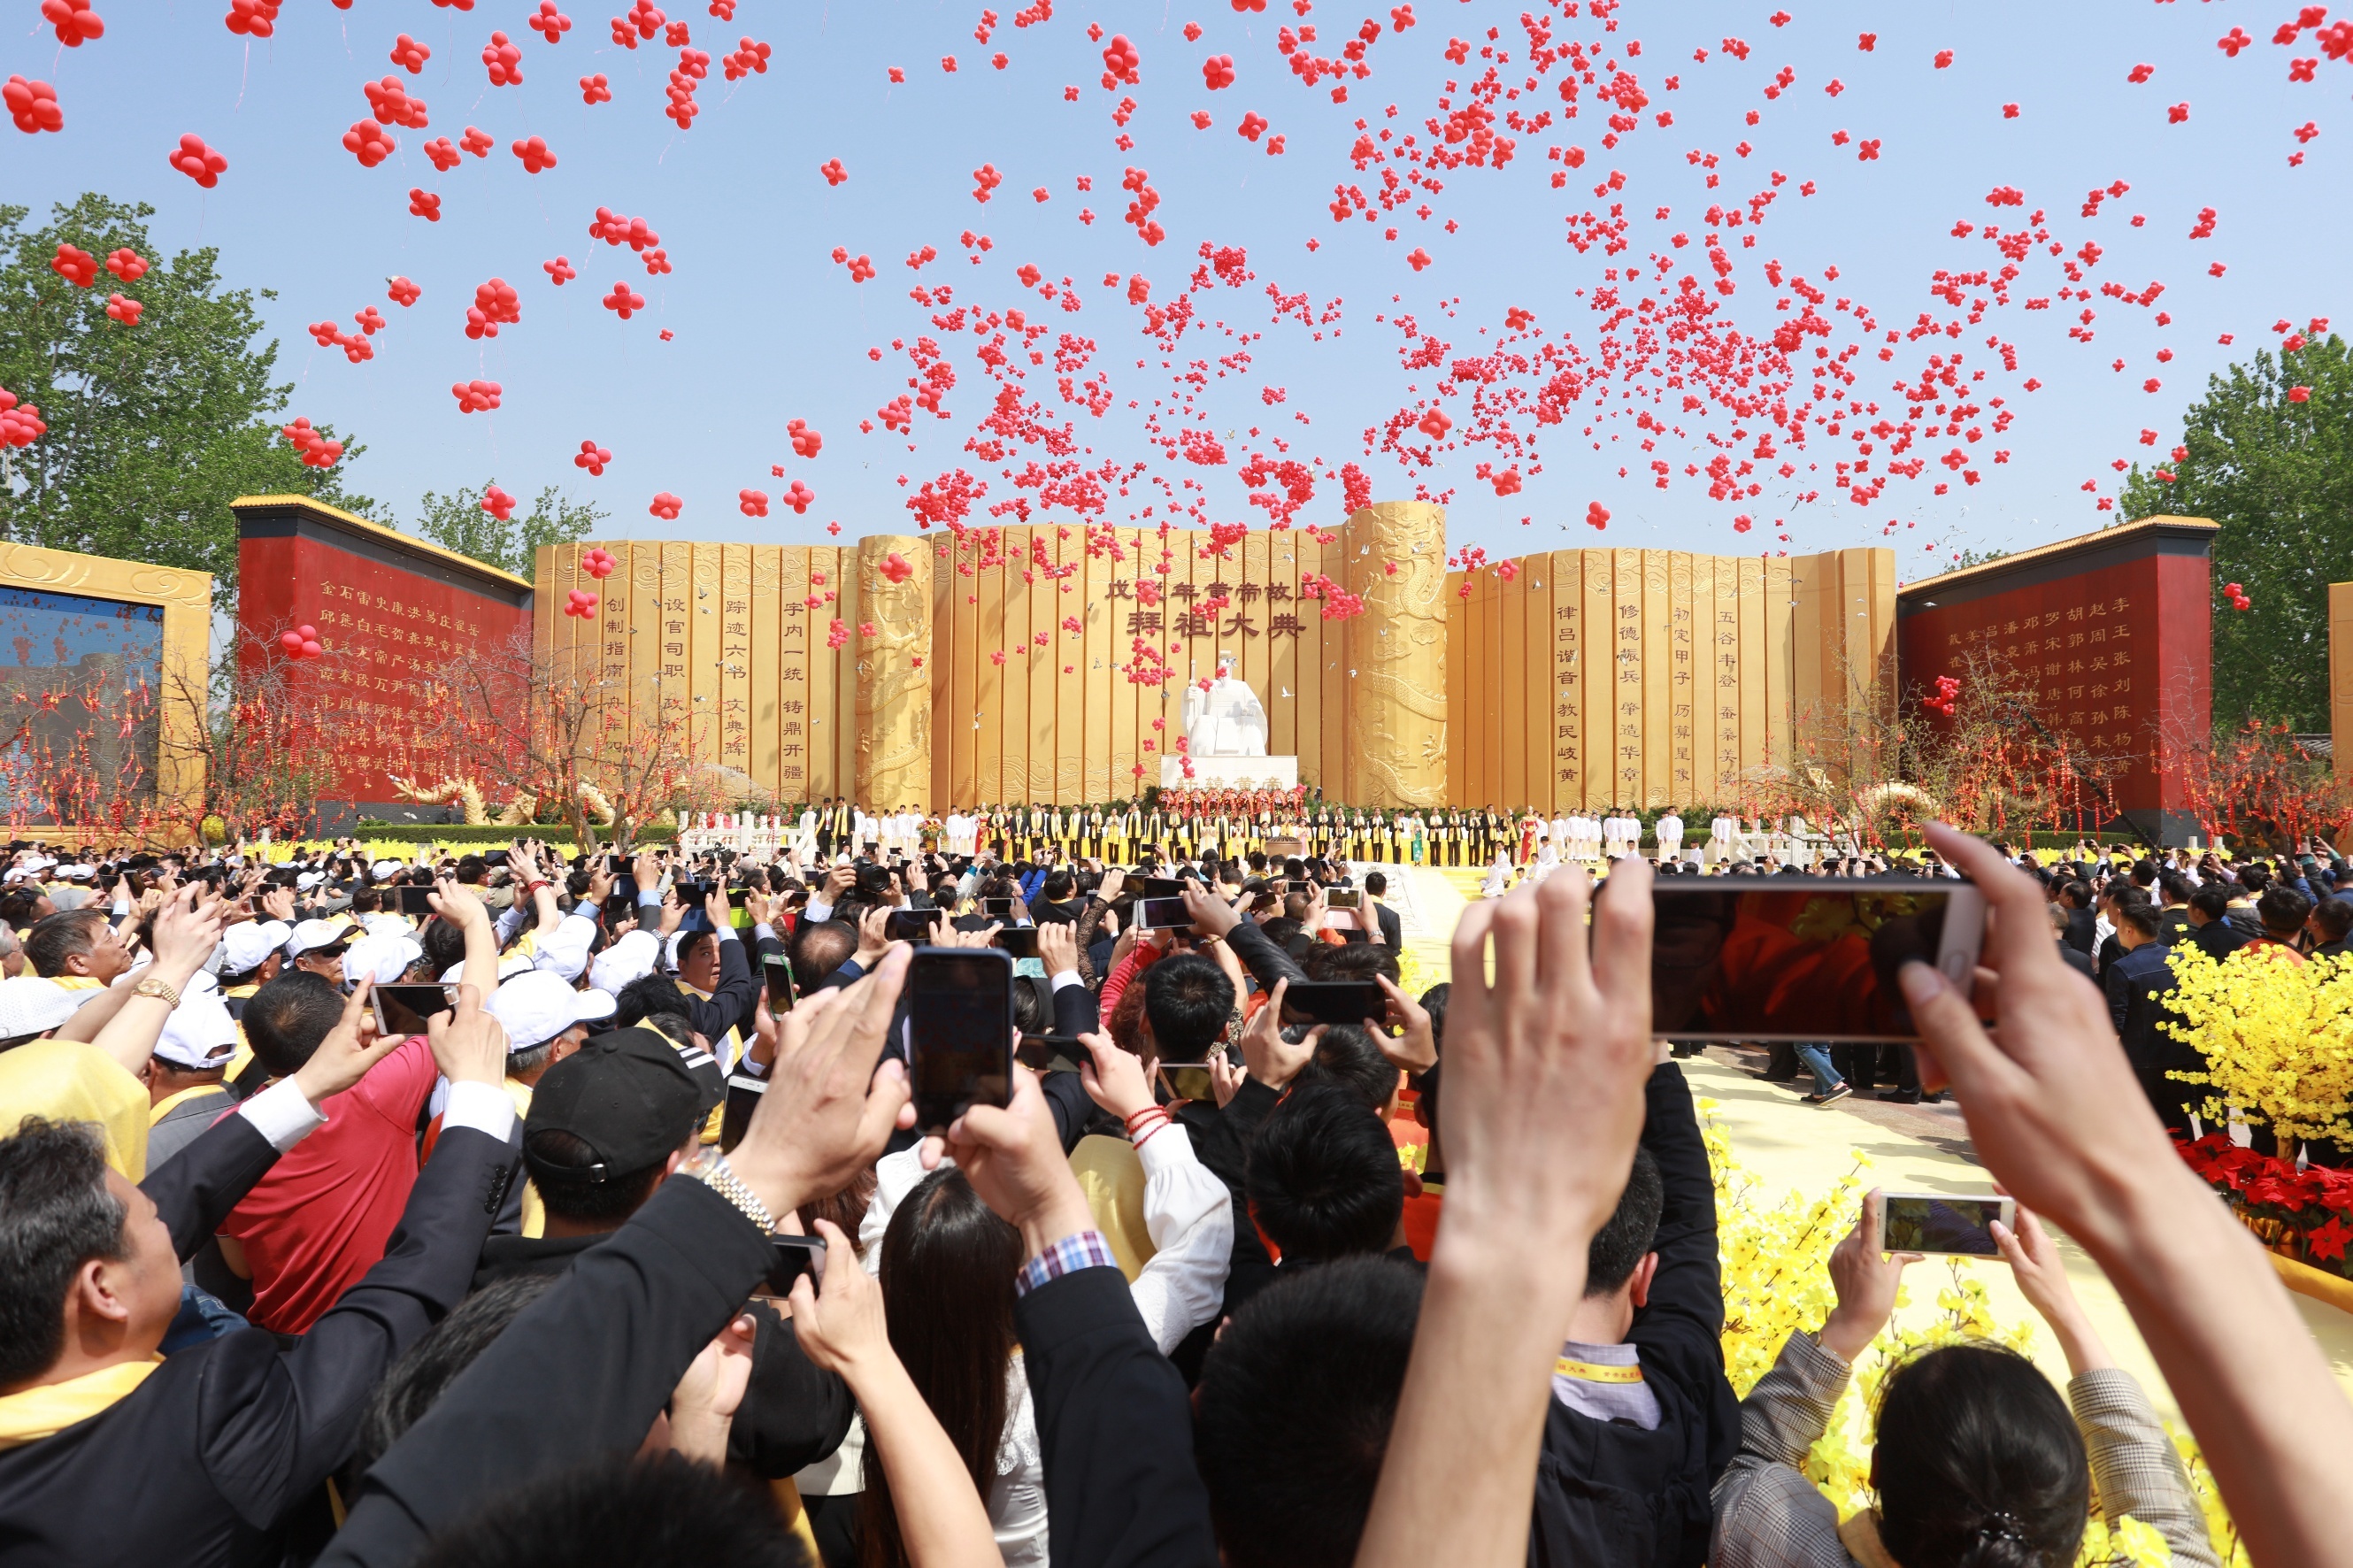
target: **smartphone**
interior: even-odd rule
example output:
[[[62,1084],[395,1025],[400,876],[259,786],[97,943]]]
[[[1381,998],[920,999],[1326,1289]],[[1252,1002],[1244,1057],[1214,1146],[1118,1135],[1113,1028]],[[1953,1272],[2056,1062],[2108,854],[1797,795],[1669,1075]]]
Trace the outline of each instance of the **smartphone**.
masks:
[[[1891,1193],[1880,1194],[1882,1245],[1885,1250],[1995,1257],[2000,1253],[1989,1226],[1998,1221],[2007,1227],[2015,1227],[2015,1203],[2011,1198],[1993,1194],[1957,1194]]]
[[[992,920],[1008,919],[1012,917],[1014,900],[1010,898],[985,898],[981,900],[983,915]]]
[[[917,949],[907,972],[913,1093],[919,1131],[943,1130],[973,1104],[1004,1105],[1009,1100],[1014,1045],[1012,1002],[1013,960],[997,949],[950,949],[922,947]]]
[[[1214,1081],[1210,1066],[1206,1061],[1198,1063],[1157,1063],[1158,1071],[1172,1095],[1180,1100],[1214,1100]]]
[[[405,916],[427,916],[434,912],[429,900],[433,892],[433,889],[410,885],[404,885],[397,889],[398,900],[398,912]]]
[[[933,931],[934,911],[916,910],[894,910],[886,917],[885,934],[887,941],[902,941],[920,943],[929,941]]]
[[[673,890],[681,907],[691,909],[704,904],[716,885],[709,882],[681,879],[673,882]]]
[[[421,1022],[438,1013],[450,1011],[454,1005],[452,988],[437,984],[389,984],[375,985],[371,992],[371,1005],[374,1010],[379,1036],[391,1035],[396,1027],[386,1019],[386,1002],[397,1003]]]
[[[788,1296],[795,1281],[805,1275],[810,1279],[813,1288],[822,1279],[828,1246],[821,1237],[778,1235],[770,1237],[773,1251],[772,1261],[765,1280],[765,1293],[778,1298]]]
[[[1313,880],[1304,879],[1293,879],[1286,881],[1284,890],[1286,894],[1295,893],[1311,895],[1314,892],[1316,885]]]
[[[1077,1071],[1091,1057],[1085,1047],[1076,1037],[1049,1034],[1023,1033],[1017,1047],[1017,1059],[1035,1071]]]
[[[791,1011],[794,1001],[794,984],[789,958],[784,952],[766,954],[763,962],[768,1006],[772,1016],[780,1018]]]
[[[727,896],[727,901],[730,908],[738,910],[745,908],[749,889],[739,887],[729,889]]]
[[[1135,924],[1145,929],[1189,929],[1194,922],[1182,897],[1148,897],[1139,900],[1136,906]]]
[[[1355,910],[1362,908],[1362,893],[1360,889],[1335,889],[1328,893],[1326,899],[1326,909]]]
[[[486,852],[483,858],[487,868],[502,868],[508,865],[511,858],[511,851],[506,849],[494,849]]]
[[[1016,959],[1039,957],[1039,932],[1036,927],[1009,927],[998,931],[992,943]]]
[[[727,1078],[718,1144],[723,1153],[732,1151],[743,1138],[767,1087],[766,1079],[734,1073]]]
[[[1135,889],[1140,897],[1147,899],[1163,898],[1181,898],[1186,887],[1185,879],[1176,878],[1147,876],[1136,879],[1137,885]]]
[[[1381,1020],[1387,1016],[1388,1002],[1378,984],[1371,981],[1292,982],[1285,990],[1283,1021],[1287,1024],[1363,1024],[1366,1019]]]
[[[1895,980],[1902,963],[1916,960],[1933,966],[1967,997],[1983,933],[1985,903],[1978,889],[1958,880],[1815,879],[1782,884],[1779,879],[1677,879],[1654,883],[1653,1034],[1674,1040],[1912,1041],[1918,1034]]]
[[[634,856],[626,857],[617,854],[607,854],[607,870],[616,877],[628,877],[633,874],[636,859]]]

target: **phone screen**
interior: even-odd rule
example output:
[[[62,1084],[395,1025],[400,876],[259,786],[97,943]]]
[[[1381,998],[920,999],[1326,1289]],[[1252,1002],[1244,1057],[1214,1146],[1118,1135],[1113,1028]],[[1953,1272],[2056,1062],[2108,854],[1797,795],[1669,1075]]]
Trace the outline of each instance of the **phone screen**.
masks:
[[[1333,910],[1354,910],[1361,908],[1362,895],[1360,889],[1334,889],[1326,896],[1326,908]]]
[[[1137,905],[1136,924],[1147,929],[1187,929],[1194,923],[1182,897],[1140,899]]]
[[[1886,1250],[1995,1257],[2000,1252],[1989,1228],[1994,1221],[2014,1226],[2013,1201],[1996,1194],[1943,1194],[1884,1193],[1882,1244]]]
[[[914,910],[894,910],[886,917],[885,940],[922,942],[929,939],[933,931],[934,911]]]
[[[1024,1065],[1037,1071],[1078,1071],[1082,1063],[1089,1059],[1089,1054],[1083,1044],[1075,1037],[1048,1034],[1024,1033],[1020,1037],[1016,1058]]]
[[[607,856],[607,868],[615,877],[628,877],[633,875],[636,857],[626,857],[616,854]]]
[[[1983,899],[1973,886],[1957,881],[1841,881],[1677,878],[1654,883],[1653,1034],[1671,1039],[1910,1040],[1917,1034],[1894,978],[1902,963],[1915,959],[1939,968],[1966,995],[1982,931]]]
[[[1209,1064],[1204,1062],[1193,1064],[1159,1063],[1159,1071],[1171,1094],[1181,1100],[1214,1100],[1214,1080]]]
[[[511,851],[504,849],[494,849],[486,852],[483,858],[487,868],[502,868],[510,862]]]
[[[451,1010],[453,1005],[450,988],[438,984],[394,984],[375,985],[371,991],[371,1004],[375,1012],[379,1035],[387,1035],[403,1026],[388,1021],[388,1003],[403,1006],[421,1023],[436,1014]]]
[[[736,888],[729,890],[726,900],[732,909],[741,909],[745,908],[749,889]]]
[[[1039,954],[1039,932],[1035,927],[1010,927],[999,931],[994,939],[994,945],[1016,958],[1036,958]]]
[[[1009,918],[1012,913],[1013,900],[1009,898],[985,898],[982,901],[982,913],[989,919]]]
[[[1145,899],[1162,898],[1180,898],[1185,889],[1185,882],[1181,879],[1160,877],[1146,877],[1139,879],[1138,893]]]
[[[727,1078],[718,1146],[723,1153],[732,1151],[744,1135],[767,1087],[767,1080],[737,1073]]]
[[[764,965],[767,1001],[772,1016],[781,1017],[791,1011],[794,1002],[792,972],[788,956],[781,952],[765,955]]]
[[[425,916],[433,913],[430,899],[433,889],[403,884],[398,889],[398,912],[405,916]]]
[[[765,1293],[780,1298],[789,1295],[794,1280],[807,1274],[815,1285],[822,1278],[828,1245],[821,1237],[780,1235],[770,1237],[774,1256],[765,1280]]]
[[[944,1128],[973,1103],[1005,1105],[1009,1098],[1013,1055],[1012,959],[999,950],[918,949],[909,968],[911,1064],[918,1127],[926,1130]]]
[[[1285,1023],[1336,1023],[1361,1024],[1368,1018],[1377,1021],[1386,1017],[1388,1002],[1378,984],[1369,981],[1293,982],[1285,990],[1283,1004]]]

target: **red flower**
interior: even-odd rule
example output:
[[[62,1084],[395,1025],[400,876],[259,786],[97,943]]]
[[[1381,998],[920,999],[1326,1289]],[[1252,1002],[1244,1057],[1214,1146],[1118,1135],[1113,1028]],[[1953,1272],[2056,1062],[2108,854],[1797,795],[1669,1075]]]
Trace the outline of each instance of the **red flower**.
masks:
[[[2348,1229],[2338,1217],[2332,1215],[2325,1225],[2307,1233],[2307,1249],[2314,1258],[2342,1259],[2348,1241],[2353,1241],[2353,1229]]]

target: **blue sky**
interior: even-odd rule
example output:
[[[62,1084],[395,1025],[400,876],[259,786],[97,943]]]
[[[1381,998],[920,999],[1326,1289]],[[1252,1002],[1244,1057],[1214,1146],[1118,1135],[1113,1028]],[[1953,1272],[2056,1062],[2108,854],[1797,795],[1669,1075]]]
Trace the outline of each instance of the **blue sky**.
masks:
[[[1249,371],[1211,382],[1207,411],[1238,463],[1253,424],[1306,455],[1363,464],[1377,498],[1410,495],[1416,477],[1363,452],[1362,432],[1411,401],[1386,314],[1408,312],[1465,353],[1514,305],[1591,341],[1586,290],[1616,261],[1565,245],[1563,215],[1593,206],[1590,181],[1622,170],[1635,258],[1782,170],[1790,181],[1737,264],[1727,314],[1751,332],[1777,324],[1762,262],[1775,257],[1899,328],[1932,308],[1930,273],[1999,261],[1952,226],[1988,218],[1987,191],[2014,184],[2067,244],[2104,247],[2089,282],[2163,283],[2171,322],[2101,298],[2094,342],[2069,342],[2077,307],[1995,309],[1962,345],[1978,365],[1988,331],[2017,345],[2020,368],[1983,383],[2018,414],[1976,487],[1894,482],[1873,507],[1789,500],[1830,482],[1843,443],[1817,439],[1794,478],[1738,506],[1708,500],[1703,479],[1651,488],[1628,420],[1600,426],[1601,452],[1558,426],[1543,434],[1544,472],[1505,499],[1472,478],[1486,451],[1451,453],[1428,482],[1458,487],[1449,538],[1495,555],[1598,542],[1724,552],[1897,542],[1906,578],[1935,569],[1923,542],[2019,547],[2111,521],[2081,489],[2156,429],[2167,447],[2211,371],[2274,342],[2274,321],[2353,315],[2346,292],[2348,58],[2292,84],[2290,59],[2323,55],[2310,33],[2284,48],[2270,35],[2294,9],[2182,0],[1901,5],[1624,5],[1615,32],[1556,16],[1555,37],[1600,40],[1651,95],[1641,128],[1609,153],[1590,92],[1578,122],[1526,137],[1508,168],[1452,170],[1430,221],[1334,223],[1334,184],[1371,184],[1348,161],[1356,118],[1416,131],[1446,83],[1472,74],[1442,58],[1450,36],[1525,53],[1518,6],[1419,0],[1410,31],[1385,30],[1345,106],[1293,78],[1275,43],[1290,5],[1058,4],[1040,24],[1017,29],[1008,0],[989,45],[974,40],[983,5],[741,0],[731,24],[691,0],[668,7],[714,58],[689,133],[659,113],[675,48],[613,45],[614,1],[565,0],[575,27],[554,47],[526,27],[527,0],[480,0],[465,12],[417,0],[288,1],[268,41],[229,34],[221,0],[97,0],[107,36],[66,51],[44,25],[9,39],[0,71],[57,83],[66,130],[0,142],[0,200],[46,206],[88,189],[153,204],[159,246],[217,245],[231,281],[279,291],[266,310],[300,413],[368,445],[349,482],[405,521],[421,491],[496,480],[520,496],[554,482],[609,510],[603,535],[797,542],[913,529],[905,497],[960,462],[1012,492],[963,448],[989,395],[964,333],[948,421],[918,415],[912,439],[860,431],[911,374],[890,342],[935,331],[908,289],[930,283],[1093,337],[1115,401],[1074,421],[1092,455],[1204,482],[1211,518],[1260,522],[1234,470],[1167,464],[1126,402],[1167,395],[1171,379],[1106,273],[1149,277],[1158,301],[1180,289],[1200,243],[1246,247],[1257,283],[1199,302],[1251,342]],[[371,171],[341,146],[401,32],[433,50],[422,75],[396,72],[432,119]],[[659,279],[586,232],[597,205],[649,220],[675,269]],[[312,345],[304,327],[375,305],[390,321],[364,365]],[[521,320],[490,342],[463,335],[476,284],[496,276],[520,290]],[[1147,168],[1168,238],[1150,248],[1119,218],[1123,169]],[[1266,284],[1341,304],[1336,331],[1269,321]],[[818,496],[808,515],[742,516],[736,492],[799,479]],[[1135,42],[1141,85],[1106,93],[1090,23]],[[164,163],[186,132],[226,153],[230,168],[207,193]],[[422,144],[475,124],[495,138],[491,156],[437,174]],[[1020,291],[1022,264],[1078,279],[1085,308],[1072,318]],[[491,87],[480,55],[494,28],[522,47],[522,86]],[[1373,9],[1319,1],[1306,16],[1329,55]],[[744,36],[773,46],[767,72],[729,84],[718,62]],[[478,376],[502,384],[499,411],[461,416],[448,388]],[[1885,402],[1904,350],[1895,366],[1858,360],[1858,395]],[[1735,511],[1789,518],[1789,543],[1732,530]],[[1560,192],[1544,146],[1574,142],[1590,155]],[[2015,292],[2046,298],[2064,280],[2038,251]],[[507,146],[542,135],[560,163],[533,177]],[[795,459],[784,426],[800,417],[825,435],[818,458]],[[617,279],[649,300],[628,323],[598,305]],[[1233,131],[1248,110],[1286,140],[1279,158]],[[590,437],[615,454],[602,479],[571,464]],[[1301,519],[1339,521],[1339,485],[1325,482]],[[881,275],[856,286],[829,255],[871,255]],[[1235,86],[1208,91],[1201,61],[1232,55]],[[2130,192],[2082,220],[2084,193],[2122,180]],[[412,185],[443,196],[439,223],[408,215]],[[1124,152],[1109,114],[1123,94],[1138,101]],[[389,274],[424,287],[413,310],[385,299]],[[1706,192],[1692,150],[1718,153],[1724,186]],[[613,101],[586,106],[576,82],[604,72]],[[1657,456],[1705,462],[1707,446],[1665,439]],[[1882,144],[1875,163],[1831,142],[1836,130]],[[684,500],[675,524],[648,515],[658,490]],[[989,203],[970,196],[983,163],[1004,176]],[[541,263],[561,254],[579,276],[554,289]],[[2237,26],[2255,41],[2232,59],[2214,41]],[[957,237],[968,229],[993,241],[976,267]],[[928,243],[941,258],[913,275],[901,259]],[[1760,93],[1786,64],[1795,80],[1772,102]],[[1603,534],[1581,521],[1596,500],[1613,514]],[[1521,106],[1558,106],[1548,80]],[[1155,499],[1139,486],[1111,520]],[[2210,205],[2213,237],[2185,237]]]

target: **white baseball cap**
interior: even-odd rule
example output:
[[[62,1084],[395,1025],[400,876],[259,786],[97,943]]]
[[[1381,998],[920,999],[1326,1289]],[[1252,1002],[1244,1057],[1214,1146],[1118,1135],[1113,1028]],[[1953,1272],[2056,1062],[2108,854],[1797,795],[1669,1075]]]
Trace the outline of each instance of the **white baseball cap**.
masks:
[[[88,1000],[103,993],[98,990],[69,990],[52,981],[31,975],[0,980],[0,1039],[14,1039],[40,1035],[63,1025]]]
[[[208,991],[185,994],[169,1016],[152,1054],[178,1067],[197,1069],[226,1066],[237,1046],[237,1026],[218,994]]]
[[[660,938],[653,931],[634,929],[613,942],[596,957],[590,970],[592,982],[598,989],[616,995],[628,984],[654,971],[660,951]]]
[[[410,966],[424,955],[420,942],[405,934],[367,934],[351,942],[342,957],[346,982],[355,984],[364,977],[370,977],[378,984],[398,982]]]
[[[525,1051],[548,1043],[575,1025],[613,1016],[617,1002],[609,994],[596,990],[579,992],[553,973],[533,972],[502,982],[485,1007],[507,1029],[510,1054]]]
[[[299,958],[307,952],[333,946],[345,941],[353,928],[348,921],[340,920],[309,919],[295,924],[284,946],[289,960]]]
[[[588,966],[590,949],[597,930],[595,921],[585,915],[576,913],[565,917],[553,932],[537,942],[533,963],[536,970],[554,973],[568,983],[576,980]]]
[[[259,967],[272,952],[283,947],[293,933],[290,926],[281,921],[245,921],[229,928],[222,937],[223,970],[232,975],[245,974]]]

